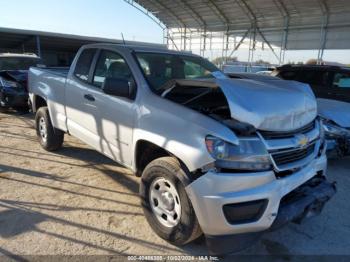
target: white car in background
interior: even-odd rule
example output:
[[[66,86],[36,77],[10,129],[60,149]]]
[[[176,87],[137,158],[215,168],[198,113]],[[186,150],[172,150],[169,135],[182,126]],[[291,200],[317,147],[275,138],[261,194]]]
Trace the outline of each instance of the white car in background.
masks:
[[[327,149],[329,153],[328,155],[332,157],[341,157],[346,155],[350,155],[350,103],[335,100],[318,98],[317,100],[319,116],[323,119],[323,125],[326,131]]]
[[[259,75],[263,75],[270,76],[272,72],[273,71],[267,70],[263,71],[260,71],[255,73]]]

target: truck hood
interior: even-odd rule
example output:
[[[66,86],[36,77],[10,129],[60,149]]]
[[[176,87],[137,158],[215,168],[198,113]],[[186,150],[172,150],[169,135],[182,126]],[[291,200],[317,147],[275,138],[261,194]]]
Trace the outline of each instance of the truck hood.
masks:
[[[232,118],[242,122],[250,124],[259,130],[274,131],[288,131],[298,129],[306,125],[315,119],[317,115],[317,104],[315,96],[308,85],[293,81],[278,80],[265,82],[243,79],[230,79],[215,79],[216,82],[226,96]]]
[[[327,99],[317,99],[318,108],[318,112],[321,117],[334,122],[338,125],[345,128],[350,128],[350,103],[348,103],[340,101]]]

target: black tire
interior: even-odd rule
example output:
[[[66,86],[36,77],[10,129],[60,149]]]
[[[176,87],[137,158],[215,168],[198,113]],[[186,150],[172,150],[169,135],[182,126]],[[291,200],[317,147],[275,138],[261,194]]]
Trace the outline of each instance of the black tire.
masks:
[[[61,148],[64,140],[64,132],[60,130],[53,127],[51,121],[49,114],[48,108],[46,107],[41,107],[37,112],[35,118],[35,124],[36,128],[37,136],[41,145],[45,150],[49,151],[53,151],[57,150]],[[43,137],[40,131],[40,121],[44,121],[46,125],[46,139]]]
[[[185,172],[176,158],[170,157],[163,157],[153,161],[149,164],[147,166],[143,172],[140,187],[140,193],[144,214],[149,224],[156,234],[172,244],[180,246],[193,241],[202,235],[202,232],[190,200],[188,197],[183,184],[177,176],[185,176]],[[181,203],[181,214],[180,219],[177,225],[169,228],[163,225],[157,218],[152,209],[150,201],[150,189],[153,182],[160,178],[164,178],[175,186]]]

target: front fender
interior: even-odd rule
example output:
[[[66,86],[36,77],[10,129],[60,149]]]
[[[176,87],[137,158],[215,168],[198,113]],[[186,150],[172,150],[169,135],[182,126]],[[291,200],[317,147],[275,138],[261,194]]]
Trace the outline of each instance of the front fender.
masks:
[[[154,144],[166,150],[181,160],[186,166],[190,172],[192,172],[204,166],[213,162],[214,160],[208,152],[205,143],[205,136],[212,135],[234,144],[239,144],[238,139],[232,130],[220,123],[200,113],[177,104],[165,99],[153,96],[149,96],[144,100],[144,104],[139,108],[137,124],[134,130],[133,148],[136,148],[137,141],[141,140],[145,140]],[[132,166],[136,171],[135,162]]]

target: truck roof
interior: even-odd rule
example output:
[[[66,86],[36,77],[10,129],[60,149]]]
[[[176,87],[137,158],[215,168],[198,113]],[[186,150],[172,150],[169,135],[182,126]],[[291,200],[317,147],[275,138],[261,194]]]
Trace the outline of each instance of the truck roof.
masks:
[[[190,52],[183,51],[179,51],[171,50],[165,47],[164,48],[145,45],[140,44],[140,45],[121,44],[101,43],[94,43],[96,44],[92,44],[84,45],[84,47],[97,48],[106,47],[111,48],[115,47],[120,48],[124,48],[137,52],[145,52],[162,53],[182,55],[193,56],[199,56]]]
[[[331,65],[314,65],[296,64],[288,64],[278,67],[277,69],[281,70],[286,69],[322,69],[341,69],[350,70],[350,67],[345,66]]]

